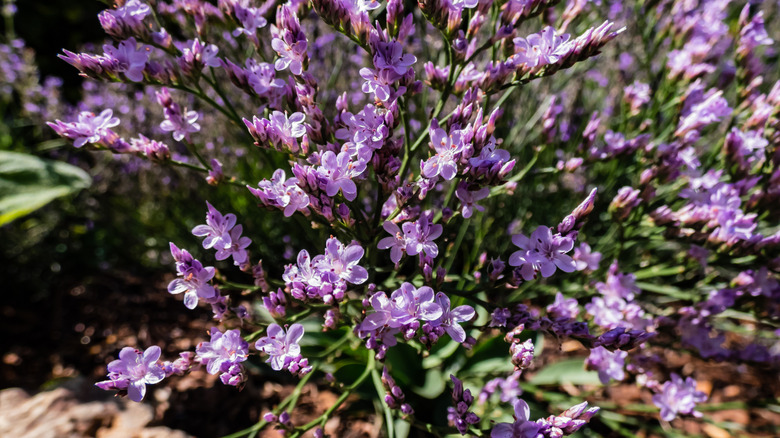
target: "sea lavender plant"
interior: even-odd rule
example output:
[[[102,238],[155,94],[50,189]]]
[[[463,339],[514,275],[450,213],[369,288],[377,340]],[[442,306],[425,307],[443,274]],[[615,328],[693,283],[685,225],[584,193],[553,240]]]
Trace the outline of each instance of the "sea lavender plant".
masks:
[[[778,60],[757,49],[772,43],[764,28],[770,17],[747,7],[741,13],[724,2],[637,4],[531,2],[421,1],[410,10],[404,2],[329,1],[266,3],[234,0],[173,2],[132,0],[101,14],[101,23],[115,43],[105,44],[103,54],[64,52],[63,58],[90,79],[146,85],[152,124],[112,112],[108,103],[50,124],[56,133],[84,149],[109,151],[203,174],[208,184],[198,188],[208,207],[207,222],[191,229],[216,261],[208,267],[171,243],[178,276],[169,285],[170,293],[183,293],[186,308],[209,303],[218,323],[193,357],[168,367],[173,375],[193,371],[200,363],[230,386],[258,377],[241,364],[257,353],[246,348],[251,340],[272,371],[286,370],[306,381],[338,372],[340,359],[362,365],[365,371],[336,385],[342,396],[315,421],[301,425],[292,415],[297,395],[282,403],[255,428],[238,433],[249,436],[271,422],[291,437],[322,426],[353,393],[372,393],[382,407],[390,435],[396,417],[435,434],[456,433],[498,437],[564,436],[583,428],[599,411],[576,399],[563,414],[530,420],[544,390],[520,396],[520,381],[533,385],[545,344],[574,341],[589,351],[578,359],[605,385],[611,380],[644,383],[664,421],[695,413],[695,404],[706,401],[693,379],[672,368],[665,374],[646,366],[652,353],[672,347],[703,359],[779,365],[776,332],[769,329],[780,311],[777,305],[780,238],[776,227],[780,154],[780,85],[765,87]],[[131,372],[110,364],[108,390],[134,385],[132,397],[157,380],[156,355]],[[741,351],[725,342],[731,308],[747,310],[758,328]],[[496,357],[490,342],[503,336],[511,345]],[[467,384],[486,393],[476,406]],[[454,387],[450,401],[443,393],[447,374]],[[421,397],[435,401],[441,409],[425,409]],[[708,265],[686,270],[692,260],[705,260]],[[496,422],[490,413],[502,409],[508,413]],[[238,307],[239,298],[263,304]],[[495,359],[496,366],[480,370],[479,364]],[[501,402],[489,398],[502,385]],[[120,361],[136,360],[124,349]],[[232,207],[224,216],[213,205]],[[634,12],[648,19],[636,24]],[[175,144],[160,143],[171,134]]]

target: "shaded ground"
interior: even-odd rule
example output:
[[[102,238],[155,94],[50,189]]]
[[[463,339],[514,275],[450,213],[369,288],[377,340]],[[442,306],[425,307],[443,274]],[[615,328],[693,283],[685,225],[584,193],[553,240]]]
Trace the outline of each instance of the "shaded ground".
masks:
[[[148,407],[135,408],[92,387],[92,383],[105,378],[105,366],[125,346],[161,345],[164,358],[174,359],[179,351],[192,350],[198,342],[205,340],[212,315],[205,309],[187,310],[180,301],[165,292],[169,278],[160,276],[147,280],[124,273],[104,273],[77,284],[62,284],[46,302],[32,303],[19,298],[7,300],[0,306],[0,313],[7,331],[1,340],[0,388],[20,387],[32,394],[64,384],[70,393],[42,393],[37,404],[49,403],[89,418],[62,423],[62,415],[49,420],[54,425],[74,426],[72,433],[51,436],[95,436],[182,437],[181,431],[200,437],[221,436],[251,426],[293,390],[295,381],[280,373],[265,374],[259,369],[242,391],[220,384],[215,378],[200,370],[183,377],[172,377],[167,384],[153,387],[148,396]],[[775,369],[712,363],[667,351],[664,360],[696,377],[712,403],[725,403],[718,412],[707,412],[708,422],[693,419],[675,420],[669,427],[695,434],[717,438],[733,436],[780,436],[780,413],[750,404],[757,400],[777,400],[780,393],[780,377]],[[657,422],[657,413],[641,411],[639,404],[651,404],[650,394],[633,383],[603,388],[563,387],[572,395],[583,396],[597,405],[606,400],[611,410],[630,416],[638,422]],[[300,425],[318,416],[336,400],[337,395],[326,387],[308,385],[303,392],[293,422]],[[331,419],[325,431],[335,437],[377,437],[379,424],[371,416],[355,419],[351,413]],[[20,419],[6,414],[28,396],[17,389],[0,392],[0,435],[4,435],[4,418]],[[537,361],[539,365],[582,353],[575,343],[565,343],[560,351],[549,347]],[[608,437],[613,431],[597,419],[591,426]],[[725,427],[733,422],[748,431],[741,435]],[[268,429],[259,436],[277,437],[278,433]],[[360,406],[363,401],[349,399],[347,405]],[[24,436],[15,431],[11,436]]]

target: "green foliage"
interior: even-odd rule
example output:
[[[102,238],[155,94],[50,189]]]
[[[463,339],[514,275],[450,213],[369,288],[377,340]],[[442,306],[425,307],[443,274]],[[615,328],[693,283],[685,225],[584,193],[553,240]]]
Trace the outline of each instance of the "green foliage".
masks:
[[[57,198],[73,194],[88,187],[91,183],[91,177],[83,170],[75,166],[62,162],[43,159],[32,155],[6,151],[0,151],[0,226],[20,217],[28,214],[47,204]]]

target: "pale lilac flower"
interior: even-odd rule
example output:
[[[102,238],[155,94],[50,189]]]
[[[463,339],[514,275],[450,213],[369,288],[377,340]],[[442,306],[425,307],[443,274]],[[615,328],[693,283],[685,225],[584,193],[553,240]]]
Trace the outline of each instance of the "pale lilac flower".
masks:
[[[447,0],[447,5],[448,3],[450,9],[458,12],[465,8],[465,9],[469,9],[477,7],[479,3],[479,0]]]
[[[287,114],[279,111],[273,111],[269,118],[270,124],[272,128],[272,134],[277,142],[281,142],[286,145],[290,146],[290,149],[297,150],[297,139],[303,136],[306,132],[306,128],[303,123],[305,119],[305,115],[299,112],[295,112],[288,117]]]
[[[326,241],[325,254],[316,256],[312,262],[315,267],[326,280],[333,282],[337,281],[341,279],[353,284],[361,284],[368,279],[368,274],[367,270],[358,264],[364,253],[364,249],[357,243],[352,243],[346,247],[333,236]]]
[[[556,35],[555,29],[547,25],[542,31],[530,35],[525,38],[518,37],[514,39],[515,51],[513,58],[517,66],[523,64],[530,68],[537,68],[558,62],[561,58],[569,52],[571,46],[567,42],[570,36],[569,34]]]
[[[152,346],[142,352],[131,347],[125,347],[120,351],[119,358],[108,364],[108,376],[110,380],[99,382],[95,385],[103,389],[110,389],[127,390],[128,396],[132,401],[139,402],[144,398],[147,384],[157,384],[165,378],[165,371],[159,361],[161,350],[159,346]]]
[[[176,44],[182,53],[179,59],[179,64],[183,72],[188,75],[201,73],[206,67],[220,67],[223,65],[217,55],[219,48],[214,44],[210,44],[202,42],[198,39],[194,39],[181,44]]]
[[[211,337],[209,342],[202,342],[197,345],[196,352],[201,361],[205,363],[208,374],[227,373],[232,366],[244,361],[248,359],[248,343],[242,338],[240,330],[236,329],[232,330],[228,330],[223,333],[213,326],[210,332]]]
[[[462,152],[464,145],[460,131],[454,131],[449,135],[444,129],[431,127],[430,137],[432,145],[437,154],[421,163],[422,175],[427,178],[435,178],[438,174],[447,180],[452,180],[458,172],[457,161],[457,156]]]
[[[292,324],[287,331],[277,324],[274,323],[268,326],[266,336],[258,340],[255,345],[256,348],[270,356],[267,362],[271,363],[272,369],[279,371],[289,366],[291,362],[296,361],[300,356],[301,349],[299,343],[304,334],[304,327],[300,324]]]
[[[628,353],[625,351],[617,350],[612,352],[601,346],[591,349],[590,354],[585,362],[587,369],[598,371],[599,378],[602,384],[608,384],[612,378],[617,381],[623,381],[625,377],[625,360]]]
[[[272,65],[265,63],[259,63],[252,59],[247,59],[245,63],[246,67],[245,71],[247,82],[258,95],[262,97],[266,97],[273,102],[280,95],[284,93],[285,83],[282,79],[276,78],[275,70]]]
[[[402,257],[406,249],[406,240],[404,235],[398,225],[391,221],[384,221],[383,226],[385,231],[391,234],[391,236],[383,238],[378,243],[378,249],[390,249],[391,251],[390,257],[393,262],[397,264]]]
[[[140,82],[144,80],[143,72],[147,61],[149,57],[149,48],[141,43],[140,48],[135,39],[133,37],[121,42],[117,48],[110,44],[103,45],[103,47],[106,57],[111,60],[114,65],[117,72],[124,73],[127,79],[136,82]]]
[[[665,421],[671,421],[679,414],[690,414],[696,417],[701,417],[701,413],[694,410],[696,403],[706,401],[707,397],[705,393],[696,390],[696,381],[689,377],[684,380],[677,374],[671,373],[671,380],[664,383],[660,393],[654,395],[652,399],[654,404],[661,409],[661,418]]]
[[[373,62],[375,67],[380,70],[389,70],[393,72],[397,79],[404,75],[416,61],[416,57],[411,54],[403,54],[403,46],[398,41],[391,41],[389,42],[377,42],[374,46],[374,50]]]
[[[522,234],[512,236],[512,242],[522,250],[511,254],[508,262],[512,266],[520,266],[530,264],[534,265],[534,270],[538,270],[546,278],[554,274],[557,268],[565,272],[573,272],[576,266],[574,260],[566,254],[573,248],[573,239],[559,235],[553,236],[550,228],[542,225],[533,232],[529,238]]]
[[[258,189],[247,186],[251,193],[258,197],[263,204],[277,207],[283,209],[284,217],[289,217],[297,211],[303,211],[309,204],[309,196],[297,185],[298,181],[296,177],[286,179],[285,172],[281,169],[277,169],[272,176],[271,180],[264,180],[258,183]]]
[[[395,73],[391,70],[377,70],[369,68],[361,68],[359,72],[360,76],[364,79],[361,90],[365,93],[373,93],[376,99],[386,102],[391,98],[392,92],[390,85],[394,82],[393,77]]]
[[[601,253],[592,251],[590,246],[588,243],[582,242],[578,247],[574,248],[574,253],[573,258],[576,265],[576,270],[581,271],[586,270],[594,271],[598,269],[602,257]]]
[[[206,224],[197,226],[192,229],[192,234],[198,237],[205,237],[203,244],[204,249],[216,248],[218,250],[232,246],[232,238],[229,231],[236,225],[236,216],[232,214],[223,215],[217,210],[207,201],[208,212],[206,216]]]
[[[172,132],[174,140],[179,141],[183,140],[189,133],[200,131],[200,126],[197,122],[199,115],[196,111],[187,111],[184,113],[170,113],[166,110],[165,115],[165,120],[161,122],[160,127],[163,131]]]
[[[388,324],[391,328],[400,327],[420,320],[427,321],[434,321],[440,318],[443,314],[443,310],[439,304],[435,302],[434,290],[429,287],[425,286],[416,289],[412,283],[404,282],[399,289],[395,290],[390,296],[390,300],[392,304],[391,314],[391,318]]]
[[[409,255],[416,255],[424,253],[427,257],[434,258],[438,256],[438,246],[433,242],[436,238],[440,237],[443,231],[443,226],[440,224],[431,224],[427,214],[423,214],[416,222],[405,222],[402,226],[406,242],[406,250]]]
[[[490,187],[484,187],[476,191],[472,191],[468,190],[466,185],[459,185],[455,193],[456,197],[461,201],[462,207],[462,216],[467,219],[473,215],[474,210],[480,211],[484,211],[484,207],[476,204],[476,202],[487,197],[490,193]]]
[[[513,403],[515,423],[500,423],[495,425],[491,432],[490,438],[537,438],[541,426],[530,420],[530,409],[525,401],[519,398]]]
[[[304,66],[308,57],[307,52],[308,42],[300,27],[299,21],[293,5],[289,3],[281,6],[277,12],[277,26],[272,26],[271,30],[273,38],[271,42],[272,47],[277,53],[279,57],[274,64],[277,71],[281,71],[289,68],[292,74],[298,76],[302,74]]]
[[[267,20],[262,15],[262,9],[251,7],[244,7],[239,4],[236,4],[234,10],[236,19],[241,25],[232,32],[233,36],[238,36],[243,33],[249,36],[255,36],[257,29],[267,26]]]
[[[231,245],[217,249],[215,256],[216,260],[224,260],[232,256],[235,266],[243,266],[248,260],[248,255],[246,248],[252,243],[251,239],[245,236],[241,236],[242,232],[242,225],[237,225],[229,232]]]
[[[214,287],[209,283],[215,274],[215,270],[212,266],[205,267],[197,260],[193,260],[188,271],[180,272],[182,276],[171,281],[168,286],[169,293],[174,294],[184,293],[184,305],[189,309],[194,309],[197,305],[199,298],[209,300],[215,297],[217,293]]]
[[[320,156],[322,164],[320,168],[321,174],[327,178],[326,192],[328,196],[335,196],[340,190],[344,196],[348,201],[354,200],[357,195],[357,187],[355,183],[352,179],[358,176],[364,172],[366,168],[366,162],[361,160],[353,161],[348,152],[342,152],[337,155],[331,151],[327,151]]]
[[[440,292],[436,294],[435,302],[439,305],[443,313],[438,319],[432,321],[432,325],[438,327],[443,327],[446,332],[454,340],[459,343],[463,343],[466,339],[466,332],[459,324],[463,322],[469,322],[475,315],[475,310],[470,306],[466,305],[462,305],[452,309],[450,308],[451,304],[450,299],[444,293]]]
[[[546,308],[549,316],[556,318],[562,318],[571,319],[576,318],[580,311],[577,300],[573,298],[567,299],[561,292],[557,292],[554,303],[550,305]]]
[[[110,130],[109,128],[119,125],[120,120],[113,116],[113,111],[110,109],[105,109],[98,115],[88,111],[84,111],[80,113],[76,122],[70,123],[61,122],[59,119],[54,123],[48,121],[48,125],[54,129],[57,134],[73,141],[74,146],[78,148],[87,143],[97,144],[106,136]]]

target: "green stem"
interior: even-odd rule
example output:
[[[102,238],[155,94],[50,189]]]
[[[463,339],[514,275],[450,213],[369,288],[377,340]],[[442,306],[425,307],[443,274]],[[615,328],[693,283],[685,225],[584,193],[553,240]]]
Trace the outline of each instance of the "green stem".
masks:
[[[330,417],[344,402],[365,380],[371,373],[371,370],[375,368],[375,359],[373,353],[369,350],[366,368],[356,381],[346,388],[333,405],[329,408],[319,417],[302,426],[296,428],[294,433],[289,438],[298,438],[305,432],[319,425],[323,425]]]

